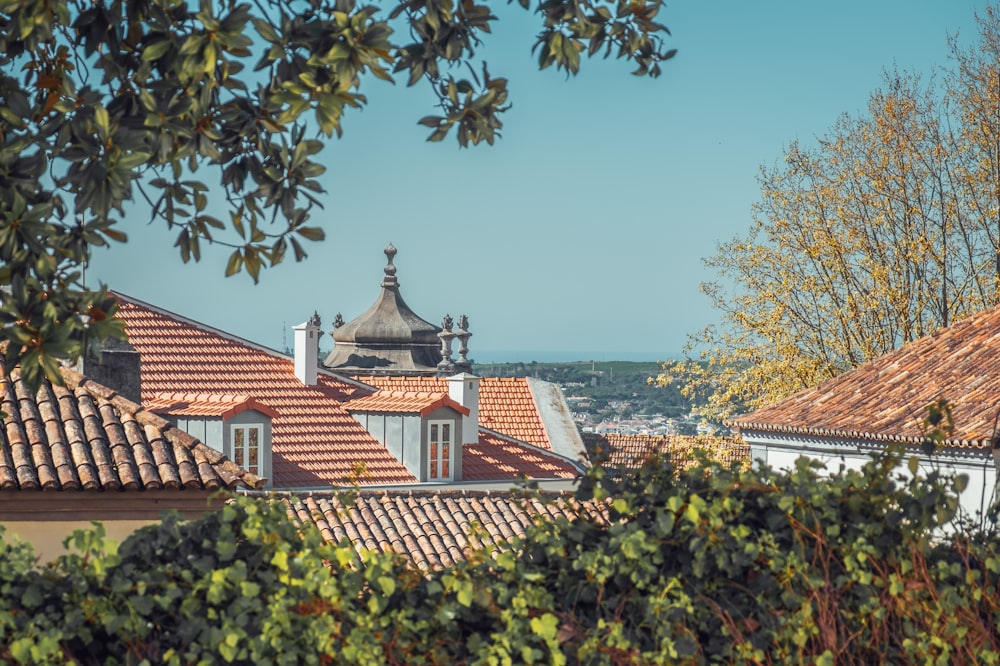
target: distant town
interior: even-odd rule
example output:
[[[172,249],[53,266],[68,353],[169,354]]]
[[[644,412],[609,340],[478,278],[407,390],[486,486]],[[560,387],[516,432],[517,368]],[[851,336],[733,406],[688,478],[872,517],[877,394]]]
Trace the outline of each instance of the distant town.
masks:
[[[690,435],[709,434],[717,431],[719,426],[691,415],[692,404],[680,392],[677,386],[658,387],[648,381],[659,373],[660,367],[657,362],[615,361],[538,362],[538,361],[474,365],[474,373],[492,376],[533,377],[558,384],[565,394],[574,419],[582,432],[604,434]]]

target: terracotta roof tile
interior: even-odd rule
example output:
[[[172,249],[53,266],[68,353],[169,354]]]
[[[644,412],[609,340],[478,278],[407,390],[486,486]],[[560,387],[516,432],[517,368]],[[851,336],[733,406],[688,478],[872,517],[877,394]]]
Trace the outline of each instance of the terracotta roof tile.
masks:
[[[469,409],[451,399],[446,392],[423,392],[380,390],[372,395],[352,400],[344,405],[348,411],[382,412],[393,413],[418,413],[422,415],[426,415],[442,407],[449,407],[464,415],[469,415]]]
[[[359,552],[367,549],[379,552],[395,552],[406,557],[420,570],[438,569],[453,565],[473,552],[488,546],[503,548],[514,538],[523,537],[528,527],[541,517],[562,516],[570,518],[582,515],[593,520],[607,520],[606,512],[594,502],[580,503],[568,494],[547,494],[537,497],[518,494],[468,491],[362,491],[355,496],[353,506],[348,506],[335,494],[315,493],[301,499],[286,496],[282,498],[290,515],[301,523],[314,525],[328,542],[338,543],[346,536]]]
[[[272,417],[272,464],[274,485],[281,487],[314,487],[340,483],[352,476],[358,462],[364,462],[370,477],[361,481],[367,483],[412,483],[416,479],[342,407],[342,401],[354,396],[368,394],[359,385],[325,372],[319,374],[317,386],[304,386],[294,375],[293,360],[279,353],[119,295],[121,317],[126,323],[126,333],[141,357],[143,400],[153,402],[166,393],[232,394],[249,396],[275,411],[277,415]]]
[[[252,397],[245,395],[209,393],[188,393],[173,392],[160,394],[145,402],[145,407],[153,413],[177,416],[206,416],[227,419],[247,410],[256,410],[273,418],[278,415],[276,411]]]
[[[480,379],[479,398],[479,422],[481,426],[543,449],[551,450],[552,446],[528,382],[526,378],[487,378]],[[421,376],[364,376],[355,379],[384,390],[419,392],[448,392],[448,384],[445,378]]]
[[[581,475],[581,470],[571,462],[548,451],[530,446],[501,435],[481,431],[478,443],[464,445],[463,450],[463,479],[471,481],[515,479],[523,475],[532,479],[553,478],[574,478]]]
[[[989,448],[1000,403],[1000,306],[967,317],[945,329],[919,339],[850,371],[730,422],[731,426],[742,431],[754,430],[914,444],[921,443],[924,435],[922,424],[929,404],[943,397],[951,402],[956,432],[945,445],[962,448]]]
[[[253,488],[263,485],[263,480],[238,468],[235,464],[197,440],[183,433],[110,390],[69,369],[63,369],[64,386],[55,386],[45,381],[35,393],[30,393],[17,373],[0,379],[0,409],[7,414],[0,432],[0,491],[29,490],[89,491],[160,489],[165,487],[220,488]],[[184,466],[189,460],[195,464]]]

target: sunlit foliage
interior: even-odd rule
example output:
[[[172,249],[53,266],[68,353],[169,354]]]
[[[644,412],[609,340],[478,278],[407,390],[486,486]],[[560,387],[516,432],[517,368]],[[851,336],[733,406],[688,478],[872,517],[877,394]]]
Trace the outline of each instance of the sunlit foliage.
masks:
[[[991,7],[979,20],[979,42],[966,50],[952,41],[952,67],[930,77],[888,70],[883,87],[871,95],[866,114],[842,116],[830,131],[811,145],[793,141],[781,164],[760,170],[761,196],[753,211],[755,220],[748,234],[723,244],[706,263],[718,272],[718,280],[702,285],[723,321],[691,337],[692,348],[701,351],[701,362],[668,363],[658,381],[684,384],[689,398],[709,401],[703,413],[720,418],[765,404],[836,375],[997,302],[1000,229],[1000,15]]]
[[[581,485],[577,500],[606,507],[603,515],[543,520],[505,548],[467,552],[468,559],[443,570],[420,572],[399,555],[368,552],[361,543],[322,544],[318,530],[291,522],[282,504],[249,497],[195,522],[172,518],[134,533],[115,553],[95,532],[80,532],[70,541],[77,550],[44,568],[33,568],[27,549],[0,540],[0,656],[5,663],[136,664],[140,663],[533,664],[995,664],[1000,662],[1000,634],[995,621],[1000,608],[1000,543],[996,531],[956,525],[957,496],[967,478],[900,472],[901,457],[891,454],[868,463],[863,470],[821,471],[804,457],[791,472],[700,466],[677,472],[663,459],[624,475],[595,467]]]

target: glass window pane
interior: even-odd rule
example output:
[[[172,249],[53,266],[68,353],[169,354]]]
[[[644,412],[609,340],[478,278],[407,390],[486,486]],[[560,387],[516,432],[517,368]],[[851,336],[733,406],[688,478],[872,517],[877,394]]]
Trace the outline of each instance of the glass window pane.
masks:
[[[438,426],[435,424],[431,424],[430,429],[430,441],[434,442],[438,441]]]
[[[442,441],[450,441],[451,439],[450,428],[450,424],[442,424]]]

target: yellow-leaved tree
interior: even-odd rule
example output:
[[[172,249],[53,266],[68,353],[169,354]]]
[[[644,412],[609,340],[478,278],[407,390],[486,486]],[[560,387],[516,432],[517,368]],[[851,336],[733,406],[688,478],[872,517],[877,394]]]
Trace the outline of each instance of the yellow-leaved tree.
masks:
[[[664,365],[659,383],[680,383],[706,416],[719,419],[758,407],[829,378],[998,302],[1000,248],[1000,13],[992,6],[978,20],[981,38],[972,48],[964,49],[952,40],[952,67],[930,77],[892,71],[885,74],[885,86],[871,95],[867,113],[841,117],[829,133],[810,146],[792,142],[782,164],[760,170],[761,197],[753,210],[755,221],[748,234],[723,244],[705,263],[718,271],[718,280],[701,285],[721,315],[722,323],[691,336],[688,361]]]

